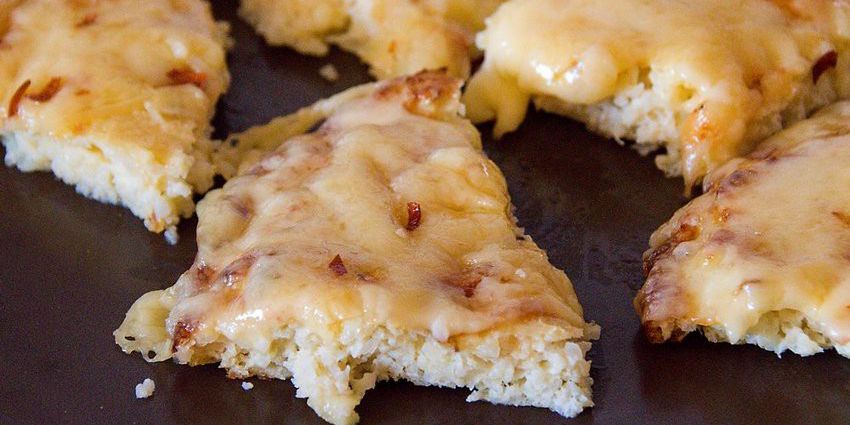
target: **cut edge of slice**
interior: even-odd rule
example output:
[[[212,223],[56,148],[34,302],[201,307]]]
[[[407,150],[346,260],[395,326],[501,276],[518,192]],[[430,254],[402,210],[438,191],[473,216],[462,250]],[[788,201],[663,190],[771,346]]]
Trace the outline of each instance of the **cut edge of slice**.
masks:
[[[326,421],[336,424],[354,424],[360,419],[354,410],[367,391],[381,381],[407,380],[417,385],[471,389],[467,402],[482,400],[498,404],[547,408],[566,417],[574,417],[587,407],[592,407],[591,394],[590,362],[585,357],[591,345],[589,340],[598,337],[599,327],[589,323],[585,329],[567,329],[543,319],[533,319],[507,325],[480,334],[460,335],[441,342],[428,332],[402,330],[396,327],[364,322],[358,318],[339,322],[335,335],[323,335],[304,327],[291,325],[280,328],[266,353],[248,350],[224,338],[201,347],[193,346],[189,358],[176,361],[193,365],[219,362],[232,379],[243,379],[253,376],[291,380],[297,389],[296,397],[303,398]],[[149,362],[171,359],[173,342],[165,329],[165,319],[174,301],[167,291],[155,291],[144,295],[132,306],[120,328],[114,332],[116,342],[125,353],[139,352]],[[550,368],[558,373],[548,373]]]

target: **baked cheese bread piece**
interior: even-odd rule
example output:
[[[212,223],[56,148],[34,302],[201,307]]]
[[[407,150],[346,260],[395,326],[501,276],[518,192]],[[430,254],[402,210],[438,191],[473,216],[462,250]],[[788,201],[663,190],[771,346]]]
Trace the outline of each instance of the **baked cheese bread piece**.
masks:
[[[335,424],[353,424],[359,419],[354,410],[366,391],[382,380],[407,380],[416,384],[471,388],[468,400],[545,407],[570,417],[591,405],[589,365],[584,356],[599,328],[583,321],[582,310],[567,276],[548,262],[546,254],[516,226],[503,176],[482,152],[476,128],[458,115],[460,81],[435,73],[424,73],[349,92],[316,132],[292,138],[198,203],[198,254],[192,267],[170,289],[146,293],[131,308],[114,337],[125,352],[139,351],[151,362],[170,358],[189,365],[219,363],[233,379],[254,376],[292,380],[298,393],[323,419]],[[255,134],[288,133],[275,124]]]
[[[478,46],[485,51],[485,62],[470,82],[464,100],[474,123],[496,119],[496,135],[514,130],[524,118],[529,100],[541,109],[575,118],[587,124],[589,128],[606,136],[636,141],[634,147],[643,155],[664,148],[655,163],[670,176],[683,175],[688,189],[710,170],[734,157],[750,152],[754,144],[819,107],[850,94],[850,38],[850,3],[827,0],[716,0],[694,1],[662,0],[510,0],[488,19],[487,29],[478,36]]]
[[[370,66],[373,75],[382,78],[411,74],[424,69],[446,69],[454,76],[467,77],[470,69],[470,58],[476,54],[473,44],[474,34],[484,27],[484,20],[503,0],[242,0],[240,13],[270,44],[289,46],[304,54],[325,55],[331,43],[357,55]]]
[[[167,235],[174,236],[175,223],[194,212],[193,193],[204,193],[211,185],[215,170],[211,162],[210,120],[217,100],[229,83],[225,60],[226,28],[213,20],[208,3],[199,0],[99,1],[66,1],[30,0],[2,4],[0,8],[0,28],[4,28],[0,49],[0,135],[6,151],[5,162],[24,171],[50,170],[80,193],[100,201],[124,205],[144,221],[148,229],[155,232],[171,230]]]
[[[810,355],[832,347],[843,356],[850,357],[850,193],[850,102],[841,102],[769,139],[747,157],[733,160],[714,171],[706,178],[706,192],[679,211],[651,237],[651,248],[643,257],[648,279],[635,300],[646,334],[653,342],[679,340],[692,331],[700,330],[711,340],[755,344],[779,354],[786,350],[802,355]]]

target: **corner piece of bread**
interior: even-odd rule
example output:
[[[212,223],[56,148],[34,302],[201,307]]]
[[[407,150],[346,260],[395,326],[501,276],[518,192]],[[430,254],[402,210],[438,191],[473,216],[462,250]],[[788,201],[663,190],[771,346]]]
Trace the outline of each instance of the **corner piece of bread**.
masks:
[[[215,172],[212,162],[213,143],[209,139],[215,103],[230,82],[225,60],[226,27],[214,21],[208,3],[200,0],[153,0],[140,3],[127,0],[96,2],[34,0],[21,2],[3,2],[0,8],[0,101],[0,137],[6,149],[5,163],[25,171],[48,170],[86,196],[104,202],[127,206],[153,232],[169,231],[166,236],[175,236],[174,225],[194,212],[193,194],[205,192],[212,184]]]
[[[409,74],[426,69],[446,69],[452,76],[465,77],[469,75],[471,58],[477,54],[473,44],[474,34],[484,27],[484,20],[504,0],[352,0],[241,0],[240,14],[272,45],[288,45],[303,54],[326,55],[330,44],[334,44],[357,55],[370,66],[372,74],[379,78],[386,78]]]
[[[219,363],[233,379],[254,376],[292,380],[298,393],[323,419],[335,424],[353,424],[359,420],[355,409],[366,391],[382,380],[407,380],[415,384],[470,388],[469,401],[484,400],[502,404],[545,407],[570,418],[591,405],[590,363],[584,356],[600,329],[586,321],[567,275],[550,264],[545,253],[516,226],[503,176],[482,151],[477,130],[459,115],[459,81],[436,72],[421,74],[355,88],[286,119],[239,136],[240,145],[259,146],[283,143],[270,154],[249,160],[222,189],[211,191],[198,206],[198,254],[194,264],[170,289],[144,294],[131,308],[114,337],[125,352],[139,351],[150,362],[172,358],[187,365]],[[252,138],[271,138],[279,131],[286,133],[287,141],[261,142]],[[312,133],[296,135],[321,118],[325,122]]]
[[[850,182],[850,102],[841,102],[826,109],[765,141],[748,157],[732,160],[709,175],[705,182],[705,193],[675,213],[672,219],[652,235],[649,249],[644,256],[644,269],[649,277],[634,302],[647,336],[653,342],[679,340],[692,331],[702,331],[709,340],[754,344],[780,354],[787,349],[804,357],[831,348],[850,358],[850,196],[846,189]]]
[[[515,130],[524,118],[530,100],[543,110],[575,118],[600,134],[619,140],[630,140],[642,155],[664,150],[655,158],[657,166],[669,176],[683,176],[688,190],[708,172],[732,158],[748,153],[758,142],[830,102],[850,97],[850,57],[847,28],[850,23],[850,6],[844,2],[821,1],[799,2],[768,0],[727,1],[723,0],[684,1],[596,0],[511,0],[502,5],[487,21],[487,27],[477,38],[478,47],[486,52],[483,66],[471,79],[464,99],[473,122],[496,119],[496,135]]]

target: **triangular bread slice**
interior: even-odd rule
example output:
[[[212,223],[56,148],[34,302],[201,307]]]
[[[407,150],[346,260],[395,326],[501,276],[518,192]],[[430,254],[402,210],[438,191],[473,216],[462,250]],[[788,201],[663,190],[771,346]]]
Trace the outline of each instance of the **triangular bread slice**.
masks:
[[[748,153],[760,141],[816,109],[838,99],[850,98],[850,54],[847,29],[850,4],[836,1],[724,0],[509,0],[487,19],[487,27],[477,38],[478,47],[486,52],[484,63],[470,81],[464,99],[473,122],[496,119],[496,134],[515,130],[523,120],[530,100],[539,108],[579,120],[593,130],[614,139],[635,141],[634,147],[643,154],[657,153],[656,164],[670,176],[684,176],[687,189],[700,182],[705,174],[730,159]]]
[[[749,156],[729,162],[707,177],[705,193],[681,209],[651,237],[651,248],[643,257],[648,279],[635,300],[647,337],[654,342],[679,340],[692,331],[701,330],[710,340],[755,344],[779,354],[786,350],[802,355],[810,355],[834,347],[841,355],[850,357],[850,194],[850,102],[841,102],[767,140]]]
[[[214,173],[209,121],[214,112],[215,103],[228,84],[229,76],[225,61],[226,27],[214,21],[208,3],[201,0],[99,1],[67,1],[33,0],[0,2],[0,137],[6,149],[5,162],[24,171],[48,170],[86,196],[104,202],[125,205],[153,232],[170,231],[165,235],[175,237],[174,227],[180,219],[194,213],[193,194],[206,192],[212,184]]]
[[[174,360],[192,365],[218,362],[233,377],[291,378],[298,392],[323,419],[335,424],[352,424],[359,419],[354,409],[368,389],[383,380],[407,380],[416,384],[471,388],[470,400],[545,407],[570,417],[591,405],[589,367],[585,354],[599,329],[586,321],[567,275],[550,264],[545,253],[516,226],[503,176],[481,150],[478,131],[458,114],[460,81],[437,73],[425,73],[353,89],[297,115],[311,123],[330,112],[323,124],[312,133],[291,138],[219,189],[210,192],[198,206],[198,255],[193,265],[172,288],[145,294],[132,307],[114,337],[125,352],[140,351],[148,361]],[[250,135],[288,134],[277,122],[239,137],[239,143],[257,144]]]
[[[478,55],[473,44],[474,35],[484,26],[484,20],[503,0],[241,0],[240,14],[271,44],[289,46],[304,54],[325,55],[331,43],[355,54],[368,64],[373,75],[379,78],[395,77],[427,69],[446,69],[452,76],[465,77],[469,75],[471,58]]]

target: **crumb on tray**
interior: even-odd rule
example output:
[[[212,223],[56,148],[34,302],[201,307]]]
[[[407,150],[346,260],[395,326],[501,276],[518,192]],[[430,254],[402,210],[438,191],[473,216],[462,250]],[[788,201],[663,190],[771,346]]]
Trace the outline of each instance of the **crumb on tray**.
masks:
[[[155,383],[151,378],[146,378],[143,382],[136,385],[135,390],[135,395],[137,399],[141,399],[150,397],[153,393],[155,389]]]
[[[331,82],[337,81],[339,77],[339,73],[337,69],[336,69],[334,65],[329,63],[321,67],[318,71],[320,75],[325,79]]]

